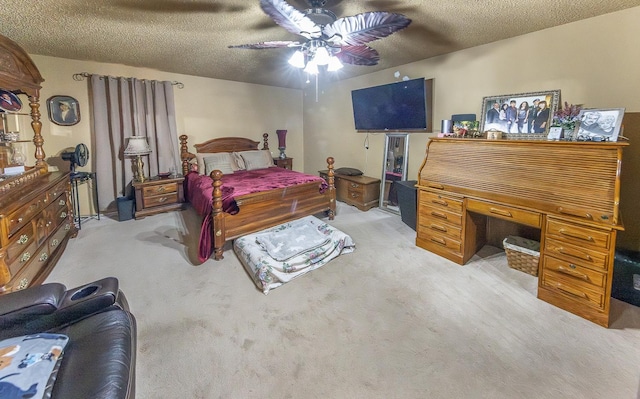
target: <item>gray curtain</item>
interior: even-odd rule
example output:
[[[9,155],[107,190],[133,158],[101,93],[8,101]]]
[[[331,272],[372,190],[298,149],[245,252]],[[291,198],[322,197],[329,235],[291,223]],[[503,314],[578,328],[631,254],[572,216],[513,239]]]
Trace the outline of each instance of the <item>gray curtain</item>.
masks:
[[[179,171],[180,164],[175,113],[173,86],[171,82],[152,81],[129,78],[90,75],[89,86],[93,119],[92,140],[94,147],[92,152],[93,169],[97,174],[99,205],[101,210],[113,208],[118,197],[132,195],[131,182],[133,177],[132,160],[123,154],[128,138],[134,135],[146,136],[152,151],[150,155],[143,157],[146,176],[155,176],[160,172]]]

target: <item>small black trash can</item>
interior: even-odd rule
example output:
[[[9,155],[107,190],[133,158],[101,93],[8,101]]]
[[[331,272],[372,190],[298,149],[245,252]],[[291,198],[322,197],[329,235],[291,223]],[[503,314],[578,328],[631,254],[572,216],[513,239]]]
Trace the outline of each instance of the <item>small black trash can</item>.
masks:
[[[402,221],[415,231],[416,227],[417,199],[417,189],[415,186],[418,182],[415,180],[411,180],[407,181],[397,181],[393,183],[397,186],[397,190],[398,204],[400,211]]]
[[[612,286],[612,297],[637,306],[640,306],[640,252],[625,250],[616,250],[614,261],[614,268]]]
[[[135,205],[134,199],[126,197],[117,197],[118,219],[120,221],[124,221],[132,219],[134,217]]]

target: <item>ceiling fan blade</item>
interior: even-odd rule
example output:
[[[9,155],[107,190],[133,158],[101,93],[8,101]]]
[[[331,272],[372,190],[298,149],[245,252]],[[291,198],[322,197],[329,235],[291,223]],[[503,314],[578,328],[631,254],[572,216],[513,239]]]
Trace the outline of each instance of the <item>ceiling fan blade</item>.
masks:
[[[411,23],[410,19],[401,14],[385,12],[367,12],[352,16],[341,18],[323,28],[323,34],[329,42],[335,45],[342,45],[359,46],[384,37],[388,36],[397,31],[405,28]]]
[[[321,34],[321,28],[301,12],[293,7],[283,0],[261,0],[260,5],[263,11],[268,15],[279,25],[288,31],[295,34],[300,35],[308,39],[320,38]]]
[[[374,49],[365,45],[361,45],[357,46],[343,46],[340,52],[336,54],[336,55],[341,62],[354,65],[367,66],[372,66],[377,65],[380,58],[378,52]]]
[[[252,44],[233,45],[229,45],[228,48],[254,49],[263,49],[293,47],[298,47],[302,44],[298,42],[288,41],[266,41],[268,42],[263,42]]]

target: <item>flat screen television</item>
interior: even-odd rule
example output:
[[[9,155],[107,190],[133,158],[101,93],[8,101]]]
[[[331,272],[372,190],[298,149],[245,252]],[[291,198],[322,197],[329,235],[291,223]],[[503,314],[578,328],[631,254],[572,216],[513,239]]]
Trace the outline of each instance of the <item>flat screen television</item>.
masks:
[[[355,128],[359,131],[419,131],[428,132],[432,131],[431,105],[432,93],[432,79],[418,78],[379,86],[352,90],[352,100]]]

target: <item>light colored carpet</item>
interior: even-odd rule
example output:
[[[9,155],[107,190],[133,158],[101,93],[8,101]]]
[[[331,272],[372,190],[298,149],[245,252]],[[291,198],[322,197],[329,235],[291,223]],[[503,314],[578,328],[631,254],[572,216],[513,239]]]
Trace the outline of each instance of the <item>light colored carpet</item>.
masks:
[[[87,221],[70,245],[47,281],[60,281],[70,288],[107,276],[118,277],[138,322],[137,398],[637,398],[640,391],[640,308],[612,299],[612,326],[608,330],[537,299],[537,278],[509,268],[503,251],[487,246],[463,268],[414,245],[415,232],[401,222],[400,217],[374,208],[366,213],[340,203],[337,216],[331,224],[352,236],[358,246],[354,253],[338,257],[326,265],[264,295],[255,286],[229,246],[223,261],[194,265],[199,220],[192,209],[123,222],[107,219]]]

